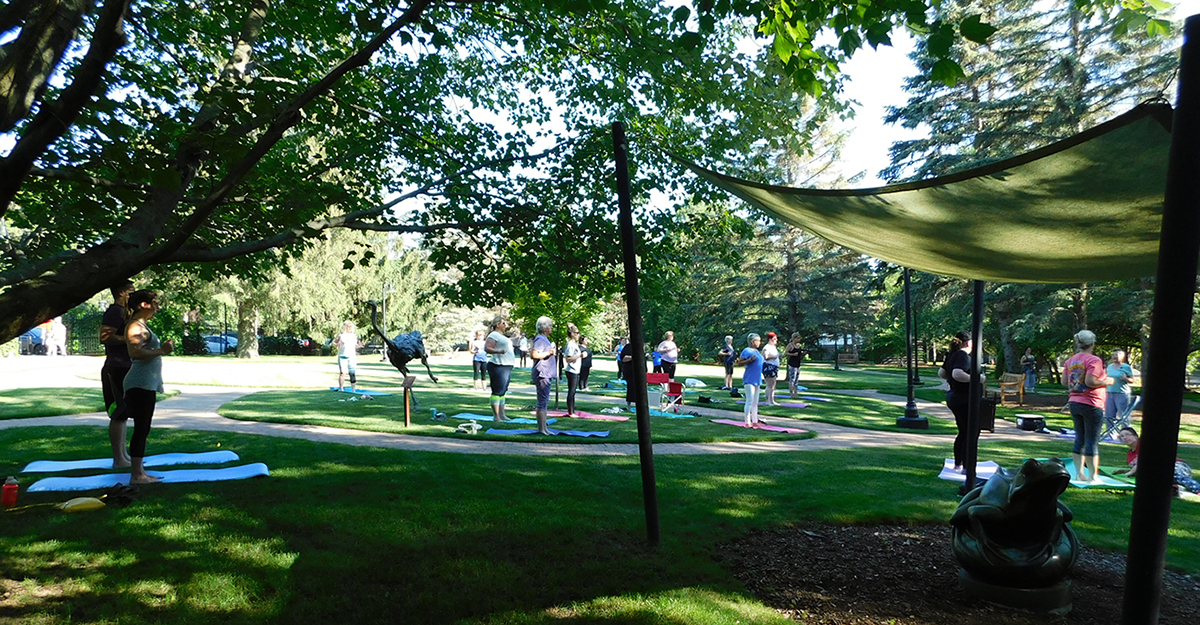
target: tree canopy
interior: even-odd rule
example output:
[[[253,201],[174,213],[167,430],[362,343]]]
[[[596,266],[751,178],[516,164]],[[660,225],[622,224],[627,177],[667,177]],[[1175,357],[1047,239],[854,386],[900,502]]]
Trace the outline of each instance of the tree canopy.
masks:
[[[703,0],[694,9],[648,0],[560,0],[542,1],[415,0],[397,4],[352,0],[332,4],[316,0],[182,3],[159,0],[71,0],[9,3],[0,12],[0,130],[12,145],[0,160],[0,317],[0,343],[148,266],[189,263],[203,275],[252,272],[282,265],[331,227],[431,234],[431,260],[440,266],[463,265],[465,280],[449,295],[490,305],[509,296],[512,281],[552,270],[573,275],[570,285],[599,293],[615,288],[619,268],[610,213],[608,122],[624,118],[639,141],[668,140],[680,150],[751,160],[762,143],[801,145],[805,132],[821,122],[809,97],[835,93],[840,60],[863,45],[883,45],[892,29],[904,26],[925,34],[937,72],[955,74],[950,44],[959,36],[980,41],[990,30],[975,14],[956,22],[933,20],[925,0],[774,2]],[[634,190],[643,198],[664,179],[661,159],[642,152]],[[739,54],[736,43],[748,35],[771,41],[770,52]],[[596,245],[550,245],[555,236],[596,240]],[[816,44],[821,33],[833,33],[836,44]]]

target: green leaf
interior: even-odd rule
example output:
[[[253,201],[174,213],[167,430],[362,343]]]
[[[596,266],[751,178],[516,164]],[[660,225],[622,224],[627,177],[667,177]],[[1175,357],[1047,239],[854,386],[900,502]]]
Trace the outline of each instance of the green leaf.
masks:
[[[949,28],[944,24],[940,24],[933,29],[927,40],[928,53],[936,58],[943,59],[950,55],[950,50],[954,40],[954,35],[953,30]]]
[[[1171,25],[1167,20],[1157,19],[1150,19],[1146,25],[1146,30],[1147,34],[1153,37],[1159,36],[1163,37],[1167,37],[1171,35]]]
[[[703,42],[702,38],[699,33],[693,32],[685,32],[675,41],[680,48],[687,50],[694,50],[700,48]]]
[[[1146,4],[1153,8],[1157,12],[1165,12],[1174,8],[1174,4],[1163,0],[1146,0]]]
[[[343,262],[343,270],[350,270],[354,269],[355,265],[354,261],[346,258]]]
[[[798,49],[796,43],[782,34],[777,34],[774,39],[773,46],[774,52],[784,64],[788,63],[792,56]]]
[[[965,39],[981,44],[987,43],[988,38],[998,30],[994,27],[981,21],[982,16],[978,14],[974,14],[965,18],[961,21],[959,30],[961,34]]]
[[[687,6],[681,6],[674,11],[673,16],[674,21],[682,23],[686,22],[690,16],[691,12]]]
[[[930,74],[932,79],[948,86],[954,86],[958,80],[965,77],[965,73],[958,63],[949,59],[940,59],[932,66]]]

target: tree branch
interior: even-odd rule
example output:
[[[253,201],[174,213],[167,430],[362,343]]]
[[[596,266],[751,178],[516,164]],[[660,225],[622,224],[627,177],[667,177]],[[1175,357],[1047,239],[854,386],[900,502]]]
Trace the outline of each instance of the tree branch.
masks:
[[[0,132],[7,132],[28,115],[35,101],[41,97],[48,85],[49,81],[69,44],[75,37],[84,15],[93,9],[94,0],[64,0],[56,3],[43,2],[35,9],[30,2],[22,11],[29,11],[24,16],[25,22],[17,39],[9,44],[10,48],[0,62]],[[4,10],[7,23],[18,16],[15,7],[26,3],[15,2]]]
[[[149,186],[121,181],[109,180],[95,177],[80,169],[73,168],[55,169],[44,169],[35,167],[30,170],[31,177],[78,182],[107,189],[125,189],[143,191],[149,191]]]
[[[75,78],[54,103],[42,106],[38,113],[25,129],[8,156],[0,161],[0,218],[4,215],[35,161],[55,141],[67,131],[102,83],[106,67],[125,42],[123,22],[130,0],[106,0],[99,18],[87,53],[76,70]]]

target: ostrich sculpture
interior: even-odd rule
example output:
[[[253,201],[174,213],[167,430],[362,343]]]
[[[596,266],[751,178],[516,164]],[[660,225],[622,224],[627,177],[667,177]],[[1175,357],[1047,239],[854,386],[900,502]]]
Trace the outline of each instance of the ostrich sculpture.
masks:
[[[438,378],[433,375],[427,361],[428,354],[423,343],[422,337],[419,331],[413,331],[407,334],[401,334],[390,340],[378,323],[378,303],[372,300],[367,302],[371,310],[371,318],[373,329],[384,341],[387,356],[392,365],[405,377],[410,375],[407,365],[411,360],[419,358],[434,383],[438,383]]]

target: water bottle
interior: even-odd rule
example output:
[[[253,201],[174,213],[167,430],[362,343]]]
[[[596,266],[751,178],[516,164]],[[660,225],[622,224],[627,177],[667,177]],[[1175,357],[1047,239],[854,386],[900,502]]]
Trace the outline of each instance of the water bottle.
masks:
[[[5,508],[10,508],[15,506],[17,502],[19,485],[15,477],[8,476],[3,485],[2,494],[0,497],[0,504]]]

